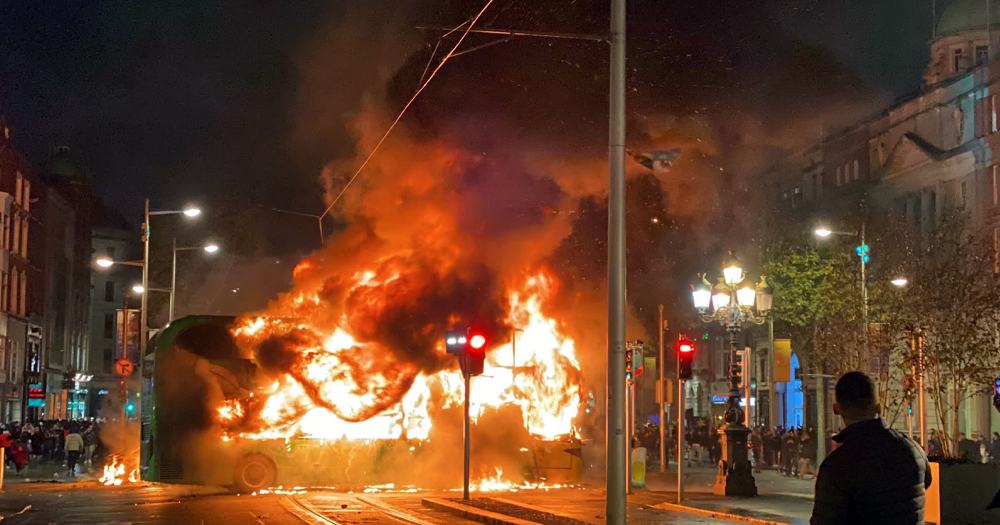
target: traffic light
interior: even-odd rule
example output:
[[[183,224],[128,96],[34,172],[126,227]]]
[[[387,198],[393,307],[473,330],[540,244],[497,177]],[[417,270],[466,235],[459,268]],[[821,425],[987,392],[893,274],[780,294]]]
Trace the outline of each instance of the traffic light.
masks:
[[[686,338],[682,338],[677,343],[675,348],[678,358],[679,367],[678,372],[678,376],[680,380],[690,380],[693,376],[693,370],[692,365],[695,352],[695,347],[694,342]]]
[[[130,402],[126,406],[126,412],[128,413],[132,413],[135,409],[135,404]]]
[[[631,382],[633,375],[633,350],[631,344],[626,344],[625,356],[626,360],[625,370],[626,380]]]
[[[736,351],[734,356],[734,360],[731,366],[731,372],[733,376],[737,378],[737,384],[742,386],[744,377],[743,363],[745,351]]]
[[[468,375],[481,375],[484,370],[484,365],[487,341],[485,336],[479,333],[472,333],[468,338],[468,347],[467,351],[468,361]]]
[[[483,374],[487,340],[486,336],[468,327],[464,330],[456,330],[448,331],[445,338],[446,352],[458,356],[463,374],[472,376]]]

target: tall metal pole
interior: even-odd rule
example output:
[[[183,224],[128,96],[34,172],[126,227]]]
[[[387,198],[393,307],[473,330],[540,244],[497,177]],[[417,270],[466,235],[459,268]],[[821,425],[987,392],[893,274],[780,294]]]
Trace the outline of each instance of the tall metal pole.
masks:
[[[778,402],[777,387],[777,383],[775,375],[776,367],[776,354],[774,342],[774,338],[773,315],[768,315],[768,328],[770,348],[768,362],[769,396],[768,401],[769,409],[768,426],[772,428],[778,425],[780,404]]]
[[[468,373],[464,374],[465,393],[464,416],[464,469],[463,496],[465,500],[470,500],[470,443],[471,439],[470,432],[470,381],[471,377]],[[463,355],[462,358],[467,360],[467,356]]]
[[[172,322],[176,318],[174,317],[175,309],[176,281],[177,265],[177,248],[176,237],[174,237],[172,243],[172,273],[170,293],[169,304],[169,314],[168,321]]]
[[[139,387],[140,401],[137,405],[136,413],[140,428],[140,434],[139,438],[141,447],[142,421],[142,406],[141,397],[143,389],[144,367],[148,336],[148,280],[150,232],[150,219],[149,198],[144,201],[144,210],[143,233],[142,239],[144,247],[142,278],[143,293],[141,295],[139,358],[138,368],[139,372]]]
[[[128,359],[127,351],[128,333],[128,324],[129,316],[128,303],[129,295],[126,291],[123,295],[122,340],[122,359]],[[124,441],[126,434],[127,405],[128,399],[127,378],[122,377],[120,391],[124,392],[122,408],[121,433],[124,447],[129,446]]]
[[[923,356],[923,339],[918,329],[914,337],[914,343],[917,347],[918,357],[918,393],[919,415],[919,421],[920,443],[926,449],[927,445],[926,426],[925,377],[925,370]]]
[[[684,494],[683,471],[685,446],[684,439],[684,423],[685,401],[683,385],[684,381],[680,379],[678,374],[678,412],[677,435],[678,451],[677,455],[678,471],[677,477],[678,493],[678,503],[683,501]],[[678,358],[678,372],[680,369],[679,356]]]
[[[826,442],[825,438],[826,430],[826,390],[825,379],[822,369],[819,369],[816,377],[817,404],[818,408],[817,413],[817,425],[815,437],[817,445],[816,465],[819,466],[826,457]]]
[[[625,60],[626,0],[611,0],[609,120],[609,183],[608,278],[608,347],[607,472],[607,480],[606,525],[626,525],[626,466],[625,461],[627,450],[625,431],[625,303],[626,296],[625,225]]]
[[[861,252],[860,258],[861,262],[861,288],[863,301],[862,334],[862,339],[864,346],[865,355],[867,355],[868,349],[868,300],[866,280],[866,253],[863,248],[866,246],[865,237],[865,220],[862,218],[860,230]]]
[[[659,317],[659,323],[658,327],[659,333],[659,381],[658,385],[660,402],[659,409],[660,467],[660,474],[666,473],[666,463],[667,465],[665,438],[666,434],[665,428],[666,424],[665,417],[666,410],[665,373],[664,335],[663,316],[663,305],[658,305]]]
[[[749,429],[751,421],[751,383],[753,375],[753,362],[751,349],[749,346],[745,346],[744,357],[745,355],[745,383],[744,387],[745,395],[745,401],[746,409],[744,415],[744,423]]]

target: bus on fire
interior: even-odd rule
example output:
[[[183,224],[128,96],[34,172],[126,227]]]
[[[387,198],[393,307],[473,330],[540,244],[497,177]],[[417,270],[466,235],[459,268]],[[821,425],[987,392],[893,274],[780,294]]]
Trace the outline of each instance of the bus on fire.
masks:
[[[461,428],[447,423],[460,417],[457,409],[441,414],[442,424],[424,439],[408,438],[404,435],[389,439],[321,439],[301,432],[286,436],[251,436],[244,432],[226,432],[219,423],[220,407],[244,407],[260,394],[268,380],[253,361],[243,356],[233,336],[234,317],[190,316],[172,321],[149,342],[154,350],[146,367],[152,369],[143,385],[143,420],[140,453],[142,479],[159,482],[231,486],[242,492],[254,492],[271,487],[319,486],[361,490],[366,487],[383,486],[450,489],[461,485]],[[481,417],[473,432],[474,466],[479,461],[481,487],[489,487],[573,484],[581,478],[583,469],[581,440],[574,436],[543,440],[525,431],[511,432],[505,418],[520,416],[514,407],[502,408]]]

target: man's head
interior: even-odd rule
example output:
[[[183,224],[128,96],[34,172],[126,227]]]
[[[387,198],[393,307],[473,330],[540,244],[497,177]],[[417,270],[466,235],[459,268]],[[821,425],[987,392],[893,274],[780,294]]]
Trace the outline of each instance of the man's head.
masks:
[[[835,402],[833,406],[834,413],[841,416],[847,426],[855,422],[879,418],[880,408],[876,400],[875,385],[871,378],[862,372],[854,371],[844,374],[837,382],[835,388]]]
[[[966,439],[966,435],[963,433],[959,433],[957,436],[957,440],[961,441]]]

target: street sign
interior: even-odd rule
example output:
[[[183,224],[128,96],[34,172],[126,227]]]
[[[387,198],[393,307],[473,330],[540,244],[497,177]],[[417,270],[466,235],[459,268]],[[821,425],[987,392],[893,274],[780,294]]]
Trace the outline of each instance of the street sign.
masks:
[[[118,359],[115,364],[115,371],[117,375],[124,377],[130,376],[133,372],[133,363],[127,359]]]

